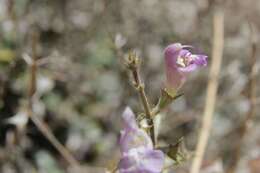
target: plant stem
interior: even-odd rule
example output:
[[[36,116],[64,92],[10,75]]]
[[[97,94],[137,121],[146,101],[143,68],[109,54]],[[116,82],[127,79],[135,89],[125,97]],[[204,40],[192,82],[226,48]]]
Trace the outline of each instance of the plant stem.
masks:
[[[132,69],[132,74],[133,74],[136,85],[136,87],[139,93],[140,98],[144,108],[145,114],[146,114],[149,127],[149,133],[151,137],[152,141],[155,147],[156,143],[156,139],[155,135],[154,122],[151,112],[150,106],[144,89],[145,87],[143,83],[141,81],[139,73],[137,68],[133,70]]]
[[[37,116],[33,115],[33,112],[29,112],[30,118],[32,121],[40,131],[50,142],[58,151],[70,165],[74,167],[78,167],[79,165],[78,161],[74,158],[70,152],[61,144],[51,131],[47,124],[43,123]]]
[[[36,79],[37,75],[37,50],[36,52],[38,37],[37,33],[34,32],[32,35],[32,64],[29,65],[30,69],[30,77],[28,89],[28,116],[39,130],[50,142],[58,151],[70,165],[75,167],[79,167],[80,164],[78,162],[73,156],[58,140],[54,135],[48,125],[41,121],[33,112],[33,98],[35,94],[37,87]]]
[[[149,119],[151,115],[150,111],[150,108],[147,97],[146,96],[144,88],[144,84],[141,82],[139,73],[138,73],[137,69],[135,69],[132,71],[132,75],[133,74],[136,86],[136,87],[139,92],[141,100],[142,101],[145,112],[145,114],[149,116]]]
[[[140,61],[138,57],[134,54],[130,54],[129,57],[128,64],[127,64],[132,73],[134,79],[134,83],[135,87],[138,92],[145,112],[146,118],[149,128],[149,134],[152,140],[154,146],[156,146],[156,138],[155,133],[154,122],[150,106],[145,91],[145,87],[144,83],[142,83],[139,72],[139,66]]]
[[[206,103],[204,111],[203,118],[202,126],[200,132],[199,139],[197,145],[195,154],[190,171],[190,173],[199,173],[201,165],[210,134],[210,129],[211,131],[213,112],[214,114],[215,103],[217,95],[218,81],[218,77],[220,70],[223,53],[224,35],[224,12],[221,10],[217,10],[214,12],[213,23],[213,46],[212,59],[210,71],[210,77],[208,81],[207,91],[206,98]]]

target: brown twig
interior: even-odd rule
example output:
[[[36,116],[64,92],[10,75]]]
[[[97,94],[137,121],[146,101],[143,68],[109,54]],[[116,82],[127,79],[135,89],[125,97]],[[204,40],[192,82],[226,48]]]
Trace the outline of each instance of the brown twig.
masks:
[[[16,25],[17,27],[16,13],[14,8],[15,4],[15,1],[13,0],[7,0],[6,3],[7,10],[7,14],[10,19],[14,23],[15,27],[14,26],[15,30],[17,28]]]
[[[127,64],[132,73],[133,78],[135,87],[138,92],[144,109],[146,117],[149,127],[149,133],[153,143],[155,147],[156,144],[156,139],[154,126],[154,122],[151,111],[150,107],[145,91],[145,86],[143,82],[141,80],[139,72],[140,60],[135,54],[130,53],[128,61],[128,64]]]
[[[53,134],[47,124],[43,123],[38,117],[33,114],[33,112],[29,112],[30,118],[36,126],[41,132],[51,143],[59,152],[69,164],[73,167],[79,167],[80,164],[79,163],[72,155],[58,140]]]
[[[214,12],[213,23],[213,46],[212,59],[210,71],[210,77],[208,81],[208,84],[206,98],[206,103],[204,111],[202,125],[200,133],[195,155],[192,164],[190,171],[190,173],[199,173],[200,171],[201,164],[204,156],[205,151],[208,141],[210,133],[210,131],[212,123],[212,119],[214,111],[218,85],[218,75],[220,70],[223,52],[224,36],[224,12],[219,9]]]
[[[31,64],[28,64],[30,68],[30,77],[29,84],[28,89],[29,87],[28,94],[28,116],[40,131],[50,142],[59,152],[70,165],[73,166],[77,167],[80,165],[76,159],[73,156],[58,140],[51,131],[51,130],[48,126],[48,125],[43,122],[34,114],[33,109],[33,98],[37,88],[36,84],[37,66],[37,46],[38,36],[36,32],[34,32],[32,36],[32,56],[31,60],[32,60]]]
[[[250,71],[248,85],[248,99],[250,103],[250,108],[244,120],[241,125],[239,132],[238,132],[240,137],[235,149],[234,154],[232,158],[232,162],[230,167],[228,168],[227,173],[234,173],[236,169],[238,163],[241,156],[241,150],[243,143],[243,141],[245,136],[248,131],[249,125],[253,118],[255,114],[256,96],[256,72],[257,74],[256,61],[257,61],[256,56],[257,45],[255,37],[254,27],[252,23],[249,23],[251,31],[251,46],[250,65]]]

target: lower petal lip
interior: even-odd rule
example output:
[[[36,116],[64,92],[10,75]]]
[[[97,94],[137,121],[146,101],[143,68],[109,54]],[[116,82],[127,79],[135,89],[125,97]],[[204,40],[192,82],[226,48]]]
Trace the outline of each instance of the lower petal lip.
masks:
[[[178,68],[178,71],[185,73],[191,72],[197,69],[199,67],[195,64],[192,64],[188,66],[183,68],[181,67]]]

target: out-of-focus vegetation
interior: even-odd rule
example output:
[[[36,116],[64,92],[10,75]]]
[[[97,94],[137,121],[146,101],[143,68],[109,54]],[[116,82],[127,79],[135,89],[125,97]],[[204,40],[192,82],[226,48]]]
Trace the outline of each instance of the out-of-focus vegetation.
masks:
[[[241,0],[224,2],[205,0],[167,0],[161,1],[149,0],[0,0],[0,172],[7,173],[27,173],[31,172],[50,173],[63,173],[69,171],[67,163],[52,145],[26,116],[30,78],[29,57],[35,57],[39,63],[36,80],[37,88],[32,107],[34,114],[45,122],[51,129],[59,141],[64,144],[77,160],[84,166],[85,172],[98,172],[97,167],[112,167],[119,159],[118,136],[122,125],[120,116],[124,108],[129,105],[137,112],[142,112],[137,96],[124,65],[124,60],[129,50],[135,50],[142,59],[141,73],[146,85],[146,91],[151,102],[155,104],[158,99],[164,78],[163,50],[165,46],[173,42],[180,42],[194,46],[195,51],[200,52],[204,49],[210,61],[212,37],[212,12],[217,7],[223,8],[225,12],[225,32],[224,55],[222,64],[216,109],[214,115],[212,132],[202,169],[203,173],[223,172],[232,162],[233,150],[239,138],[239,126],[250,108],[249,102],[247,98],[248,90],[247,86],[250,68],[249,64],[251,44],[249,22],[253,23],[256,29],[256,37],[259,37],[260,21],[260,0]],[[205,93],[208,77],[208,68],[191,75],[182,90],[185,95],[178,99],[163,113],[159,137],[160,143],[176,143],[180,137],[184,137],[184,142],[190,156],[196,145],[204,104]],[[242,152],[237,171],[239,173],[258,173],[260,161],[259,102],[259,88],[257,88],[256,97],[256,108],[252,126],[247,134],[242,147]],[[178,173],[189,172],[190,159],[176,168],[171,169]],[[38,39],[34,40],[33,33],[37,33]],[[10,117],[20,117],[14,121]],[[256,86],[260,84],[258,79]]]

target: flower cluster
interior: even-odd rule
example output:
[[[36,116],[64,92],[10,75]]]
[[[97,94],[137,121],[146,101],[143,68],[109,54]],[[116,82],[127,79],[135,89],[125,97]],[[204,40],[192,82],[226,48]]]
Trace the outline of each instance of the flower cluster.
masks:
[[[175,43],[166,47],[164,51],[165,60],[166,76],[166,89],[169,94],[173,96],[176,94],[176,93],[184,83],[186,79],[187,74],[199,68],[199,67],[206,66],[207,64],[207,55],[193,54],[188,50],[184,48],[192,47],[190,46],[186,46],[179,43]]]
[[[120,173],[160,173],[163,168],[164,159],[164,155],[162,151],[154,149],[152,142],[150,138],[145,131],[139,128],[135,119],[135,116],[130,108],[126,108],[123,114],[124,129],[121,133],[120,142],[120,150],[122,154],[121,160],[120,160],[118,168]]]

